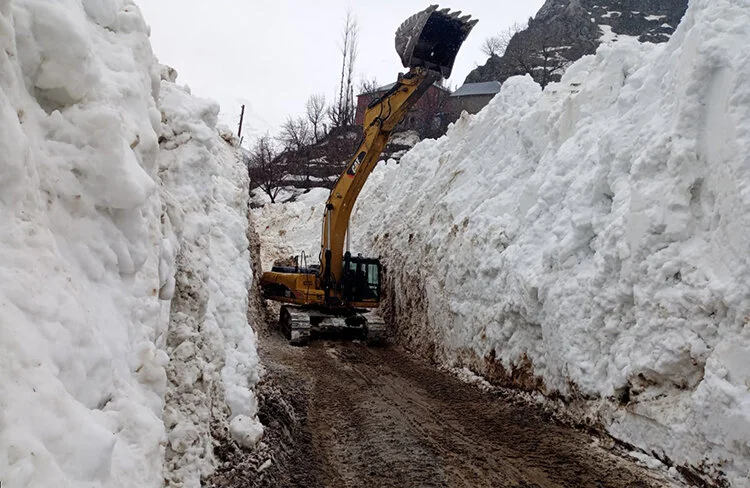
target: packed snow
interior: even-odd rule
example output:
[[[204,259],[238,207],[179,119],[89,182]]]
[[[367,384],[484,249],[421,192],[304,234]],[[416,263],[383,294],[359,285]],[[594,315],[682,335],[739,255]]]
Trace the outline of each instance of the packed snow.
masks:
[[[750,10],[744,2],[725,0],[694,0],[671,41],[659,46],[622,38],[572,65],[561,82],[542,91],[529,77],[509,79],[498,96],[477,116],[463,116],[441,140],[420,142],[398,165],[379,166],[364,189],[352,222],[355,249],[385,258],[389,302],[385,307],[397,326],[396,336],[453,367],[469,367],[481,374],[500,369],[520,385],[587,401],[613,435],[681,465],[703,466],[718,477],[723,471],[734,486],[748,486],[750,465],[750,171],[750,51],[737,48],[750,44]]]
[[[222,421],[227,413],[232,437],[244,447],[254,447],[264,431],[256,418],[257,402],[253,389],[259,378],[255,333],[247,326],[248,292],[251,282],[248,229],[249,177],[236,149],[225,142],[214,129],[219,109],[214,102],[193,97],[187,89],[165,80],[161,86],[162,134],[162,150],[160,154],[160,178],[168,193],[162,220],[176,254],[176,282],[168,331],[165,342],[170,359],[167,371],[170,379],[164,414],[168,435],[166,477],[174,486],[199,487],[201,476],[208,476],[214,469],[212,422]],[[224,404],[229,408],[229,412],[221,412]]]
[[[199,451],[185,432],[207,430],[206,419],[175,414],[192,400],[179,386],[188,378],[210,383],[214,401],[211,422],[229,422],[234,436],[249,446],[261,436],[253,390],[258,374],[255,337],[246,320],[247,290],[251,276],[247,248],[247,175],[235,156],[236,148],[217,136],[215,104],[200,101],[161,76],[148,39],[149,30],[137,7],[130,0],[0,0],[0,213],[4,222],[0,235],[0,483],[5,487],[160,487],[166,477],[179,486],[201,486],[196,471],[164,472],[166,451],[184,446],[186,455]],[[202,306],[193,317],[175,305],[186,280],[184,269],[204,271]],[[209,359],[190,361],[189,347],[174,347],[183,332]],[[213,459],[197,462],[200,473],[211,472]],[[195,327],[180,330],[180,319]],[[159,137],[172,146],[160,150]]]

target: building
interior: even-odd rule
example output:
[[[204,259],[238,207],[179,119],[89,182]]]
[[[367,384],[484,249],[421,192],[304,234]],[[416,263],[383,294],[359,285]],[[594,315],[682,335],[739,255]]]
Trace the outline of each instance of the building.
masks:
[[[488,82],[466,83],[450,95],[452,112],[457,117],[464,111],[473,114],[477,113],[500,91],[502,84],[497,81],[490,81]]]

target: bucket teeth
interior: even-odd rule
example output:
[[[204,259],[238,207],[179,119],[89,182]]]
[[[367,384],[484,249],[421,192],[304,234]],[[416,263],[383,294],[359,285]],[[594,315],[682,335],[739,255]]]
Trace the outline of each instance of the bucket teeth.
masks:
[[[465,15],[467,16],[462,17],[458,20],[463,24],[463,27],[467,33],[478,23],[478,19],[471,20],[471,16],[469,15]]]
[[[439,9],[438,5],[432,5],[426,9],[411,16],[397,29],[395,42],[397,51],[405,68],[411,68],[422,67],[438,73],[444,77],[449,77],[458,51],[460,47],[478,20],[472,20],[470,15],[462,15],[461,11],[451,12],[449,8]]]

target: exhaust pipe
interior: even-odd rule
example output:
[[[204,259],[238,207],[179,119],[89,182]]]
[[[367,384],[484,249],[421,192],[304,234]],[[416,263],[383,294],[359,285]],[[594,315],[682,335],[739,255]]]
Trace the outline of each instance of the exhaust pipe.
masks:
[[[471,20],[471,15],[460,16],[460,11],[452,13],[447,9],[438,10],[438,5],[433,5],[410,17],[397,29],[395,43],[396,49],[401,59],[403,66],[407,68],[422,67],[439,73],[446,78],[450,76],[457,53],[465,39],[479,20]]]

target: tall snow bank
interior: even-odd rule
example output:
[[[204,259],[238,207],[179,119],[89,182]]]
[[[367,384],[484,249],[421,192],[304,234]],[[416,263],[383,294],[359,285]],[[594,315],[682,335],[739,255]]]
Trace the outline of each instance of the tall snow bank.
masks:
[[[365,187],[353,221],[354,235],[371,254],[382,254],[387,265],[390,296],[387,306],[403,338],[446,362],[463,364],[510,383],[592,401],[612,433],[646,449],[665,454],[679,464],[709,464],[726,471],[737,486],[746,486],[750,467],[750,187],[750,53],[750,10],[745,0],[693,0],[684,21],[668,44],[656,46],[623,40],[573,64],[561,82],[542,91],[528,77],[508,80],[500,94],[478,116],[461,118],[443,139],[423,142],[403,158],[401,166],[380,168]]]
[[[200,487],[201,477],[212,473],[216,462],[213,456],[214,437],[227,429],[236,441],[247,447],[253,447],[263,433],[257,418],[257,402],[253,389],[259,378],[256,335],[247,323],[248,291],[251,279],[248,233],[249,180],[246,168],[238,158],[237,150],[226,143],[214,130],[219,108],[214,102],[194,98],[187,90],[165,79],[162,83],[161,98],[163,128],[160,160],[160,173],[166,192],[164,220],[168,232],[170,253],[175,256],[176,274],[166,346],[171,360],[168,366],[169,385],[164,418],[168,433],[166,478],[170,486]]]
[[[128,2],[0,0],[0,213],[3,224],[0,229],[0,482],[5,486],[160,486],[164,432],[161,420],[167,356],[154,345],[162,325],[158,295],[161,234],[159,220],[160,204],[155,181],[159,116],[154,97],[159,87],[145,25],[137,9]]]
[[[148,28],[130,0],[0,0],[0,213],[3,223],[0,233],[0,483],[5,487],[160,487],[166,478],[183,486],[200,486],[199,474],[211,472],[213,462],[200,457],[200,449],[212,449],[211,438],[196,447],[191,433],[227,429],[244,445],[252,445],[262,432],[255,416],[256,404],[252,390],[258,374],[255,336],[247,323],[247,288],[251,277],[247,249],[247,174],[230,147],[215,132],[217,106],[193,98],[172,83],[161,81],[148,39]],[[213,394],[210,415],[181,416],[183,406],[190,404],[190,380],[210,383]],[[180,452],[197,460],[190,471],[169,452]],[[206,361],[191,360],[190,343],[204,347]],[[200,304],[195,308],[184,290],[201,289]],[[167,147],[160,151],[159,136]]]

